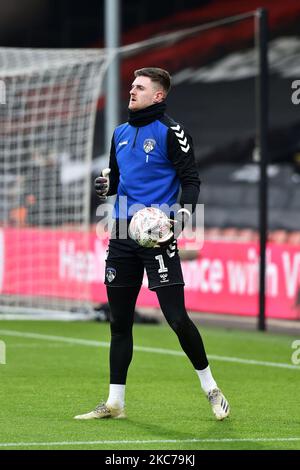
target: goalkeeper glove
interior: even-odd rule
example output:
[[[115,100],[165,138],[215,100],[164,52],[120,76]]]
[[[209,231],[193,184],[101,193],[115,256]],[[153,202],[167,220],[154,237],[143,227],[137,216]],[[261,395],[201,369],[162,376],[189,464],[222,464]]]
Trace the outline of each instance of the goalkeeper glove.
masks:
[[[162,248],[167,247],[176,239],[177,239],[183,230],[185,225],[186,225],[191,215],[191,214],[187,209],[183,208],[182,208],[180,209],[179,209],[175,216],[174,220],[170,220],[172,226],[171,229],[170,235],[168,238],[161,241],[157,241],[157,246]]]
[[[95,179],[95,181],[94,185],[96,193],[102,202],[104,202],[107,198],[107,194],[109,190],[109,184],[110,186],[109,178],[110,168],[106,168],[102,170],[101,175]]]

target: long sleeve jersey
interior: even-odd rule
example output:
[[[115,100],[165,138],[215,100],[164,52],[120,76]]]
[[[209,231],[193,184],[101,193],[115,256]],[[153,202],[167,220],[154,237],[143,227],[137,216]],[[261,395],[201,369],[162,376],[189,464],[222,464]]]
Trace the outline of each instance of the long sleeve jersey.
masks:
[[[189,209],[194,210],[198,199],[200,188],[200,182],[195,162],[192,139],[183,127],[165,114],[165,103],[158,103],[140,111],[130,112],[129,121],[117,127],[112,138],[109,167],[111,168],[109,195],[117,194],[115,205],[115,218],[130,218],[134,212],[144,206],[154,206],[172,207],[176,204],[181,186],[180,206],[188,205]]]

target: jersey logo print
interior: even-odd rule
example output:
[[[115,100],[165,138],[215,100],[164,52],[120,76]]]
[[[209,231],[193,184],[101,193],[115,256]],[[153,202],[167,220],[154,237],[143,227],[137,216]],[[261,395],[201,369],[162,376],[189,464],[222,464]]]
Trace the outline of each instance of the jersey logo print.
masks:
[[[185,135],[183,129],[182,131],[179,125],[176,126],[171,126],[171,130],[172,128],[175,132],[175,136],[176,135],[182,151],[186,153],[189,151],[190,147],[190,146],[188,143],[187,138]]]
[[[144,150],[147,154],[149,153],[155,148],[156,142],[154,139],[152,139],[148,138],[150,139],[145,139],[143,145]]]
[[[174,257],[176,253],[176,240],[174,240],[168,247],[167,251],[166,249],[167,254],[169,257],[170,258]]]
[[[110,284],[115,278],[116,276],[116,269],[109,267],[107,267],[106,270],[106,278]]]

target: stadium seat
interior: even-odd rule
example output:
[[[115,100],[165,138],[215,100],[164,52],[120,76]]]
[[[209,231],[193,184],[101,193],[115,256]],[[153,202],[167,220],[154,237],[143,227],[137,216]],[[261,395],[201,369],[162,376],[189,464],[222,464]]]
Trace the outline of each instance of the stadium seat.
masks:
[[[294,245],[299,245],[300,247],[300,231],[295,231],[290,233],[287,238],[287,243]]]
[[[288,239],[288,235],[286,231],[284,230],[276,230],[269,233],[268,241],[269,240],[270,242],[281,243],[279,244],[286,243]]]
[[[221,237],[221,233],[222,233],[220,228],[214,227],[216,228],[210,228],[205,230],[205,240],[216,241],[220,239]]]
[[[230,227],[232,228],[223,229],[222,232],[222,239],[228,241],[238,241],[239,239],[239,233],[238,229],[234,228]]]
[[[252,242],[257,241],[258,237],[258,233],[256,231],[249,229],[244,229],[239,231],[239,241],[242,242]]]

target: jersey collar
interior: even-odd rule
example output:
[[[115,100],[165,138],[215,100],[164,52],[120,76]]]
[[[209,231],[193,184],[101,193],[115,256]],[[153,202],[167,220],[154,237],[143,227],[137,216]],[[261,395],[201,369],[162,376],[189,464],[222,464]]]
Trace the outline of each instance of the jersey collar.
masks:
[[[136,127],[140,127],[145,126],[156,120],[160,119],[164,114],[166,109],[166,105],[165,101],[160,103],[157,103],[150,106],[141,110],[135,111],[128,110],[128,117],[129,115],[128,121],[130,125]]]

